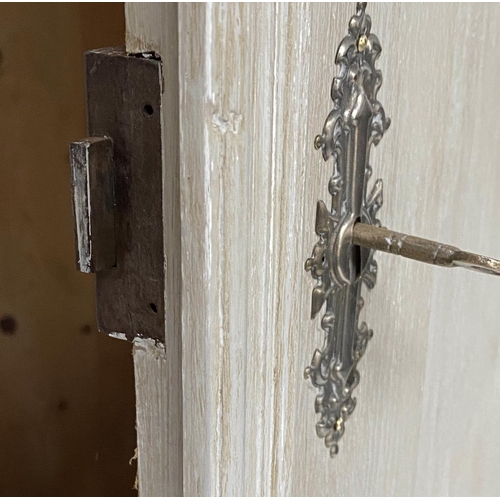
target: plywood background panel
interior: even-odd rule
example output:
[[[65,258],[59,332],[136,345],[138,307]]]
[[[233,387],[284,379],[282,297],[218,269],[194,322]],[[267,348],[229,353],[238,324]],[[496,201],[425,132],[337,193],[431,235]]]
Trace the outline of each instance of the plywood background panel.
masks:
[[[18,496],[134,495],[135,464],[129,465],[135,446],[135,404],[131,345],[97,333],[95,321],[93,277],[76,272],[71,199],[68,143],[86,135],[83,52],[90,48],[122,44],[124,40],[124,4],[13,4],[0,5],[0,137],[0,322],[3,326],[0,340],[0,494]],[[12,318],[10,329],[3,319]]]

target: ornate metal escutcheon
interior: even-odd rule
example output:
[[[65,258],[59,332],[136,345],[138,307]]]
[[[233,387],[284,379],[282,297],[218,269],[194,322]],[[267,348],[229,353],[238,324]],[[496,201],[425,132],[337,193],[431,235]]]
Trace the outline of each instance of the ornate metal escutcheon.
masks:
[[[314,407],[321,416],[316,426],[318,436],[323,438],[332,456],[338,453],[338,443],[344,432],[345,422],[355,408],[356,401],[352,394],[359,381],[358,362],[364,353],[372,333],[364,322],[359,324],[359,314],[363,304],[361,290],[363,282],[370,290],[376,283],[377,266],[372,254],[376,250],[439,266],[451,268],[458,267],[500,276],[500,260],[464,251],[456,247],[382,228],[376,216],[382,204],[382,179],[369,185],[372,170],[369,161],[371,147],[378,144],[390,123],[377,99],[377,93],[382,83],[382,73],[374,67],[382,47],[377,37],[371,33],[371,19],[365,12],[366,3],[357,3],[357,13],[350,19],[348,33],[338,48],[335,61],[340,67],[338,76],[334,78],[331,91],[333,107],[325,122],[322,134],[315,138],[315,147],[322,150],[325,161],[333,156],[333,174],[329,182],[329,191],[332,197],[331,210],[320,200],[317,205],[316,230],[319,240],[305,266],[317,281],[313,291],[311,317],[315,318],[326,302],[326,308],[321,324],[325,334],[325,343],[322,350],[317,349],[305,374],[319,390]]]
[[[390,122],[377,98],[377,93],[382,83],[382,74],[374,65],[382,50],[378,37],[371,33],[371,19],[365,12],[366,3],[358,3],[355,15],[350,19],[348,33],[338,47],[335,62],[340,67],[338,75],[333,81],[331,91],[333,107],[325,122],[322,134],[315,138],[315,147],[322,150],[324,161],[333,156],[333,174],[329,182],[329,191],[332,197],[331,210],[322,200],[317,203],[316,229],[319,239],[305,267],[318,282],[313,291],[311,317],[315,318],[326,302],[326,307],[321,324],[326,336],[323,350],[316,349],[310,366],[306,368],[305,374],[319,390],[315,403],[315,409],[321,416],[316,426],[318,437],[323,437],[332,457],[338,453],[338,443],[344,432],[345,422],[355,408],[356,400],[352,394],[359,381],[358,362],[364,353],[372,333],[364,322],[359,325],[359,314],[363,304],[361,290],[363,282],[370,290],[376,283],[377,266],[371,249],[353,245],[352,238],[354,225],[359,222],[372,226],[381,226],[376,216],[382,204],[382,183],[380,179],[369,186],[372,170],[369,164],[370,149],[380,141]]]

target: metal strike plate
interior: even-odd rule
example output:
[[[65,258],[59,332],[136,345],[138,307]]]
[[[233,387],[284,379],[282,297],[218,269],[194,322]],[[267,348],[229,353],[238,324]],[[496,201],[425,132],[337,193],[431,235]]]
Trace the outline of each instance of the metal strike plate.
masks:
[[[81,272],[92,273],[115,266],[116,262],[114,204],[114,179],[113,148],[112,139],[97,137],[70,143],[70,156],[72,180],[73,208],[75,227],[77,263],[77,267]]]
[[[128,56],[122,48],[107,48],[89,51],[85,55],[88,133],[90,138],[71,144],[71,152],[76,239],[80,270],[96,273],[96,303],[98,326],[101,332],[126,337],[129,341],[137,337],[149,338],[162,342],[164,338],[164,276],[162,178],[161,92],[162,73],[161,62],[151,57]]]

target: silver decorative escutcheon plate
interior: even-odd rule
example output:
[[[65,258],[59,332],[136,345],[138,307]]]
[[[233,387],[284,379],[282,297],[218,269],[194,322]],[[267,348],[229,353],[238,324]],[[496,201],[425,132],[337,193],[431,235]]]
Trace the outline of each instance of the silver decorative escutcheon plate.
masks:
[[[374,67],[382,47],[377,37],[371,33],[371,18],[365,13],[366,3],[357,3],[357,13],[350,19],[348,33],[338,48],[335,61],[340,68],[331,88],[333,107],[325,122],[322,134],[315,138],[315,147],[322,150],[325,161],[332,157],[334,161],[333,175],[329,182],[329,191],[332,197],[331,211],[322,200],[317,205],[316,230],[319,240],[305,266],[317,282],[312,294],[312,318],[316,317],[326,302],[326,308],[321,325],[326,334],[323,350],[316,349],[310,366],[306,368],[305,374],[319,390],[315,403],[315,409],[321,416],[316,426],[318,436],[324,439],[332,457],[338,453],[338,443],[344,432],[345,422],[355,408],[356,400],[351,394],[359,381],[358,362],[364,353],[372,333],[364,322],[359,325],[359,314],[363,304],[360,287],[364,282],[370,290],[375,285],[377,269],[372,250],[352,244],[353,225],[359,222],[379,227],[381,222],[375,217],[382,204],[382,180],[378,180],[369,187],[372,170],[369,164],[370,147],[378,144],[390,123],[377,99],[377,93],[382,83],[382,73]]]

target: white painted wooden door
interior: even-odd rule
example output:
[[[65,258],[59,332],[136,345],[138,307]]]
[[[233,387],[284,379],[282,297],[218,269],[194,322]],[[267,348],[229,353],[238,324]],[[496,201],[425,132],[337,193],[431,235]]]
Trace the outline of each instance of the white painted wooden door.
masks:
[[[165,348],[136,343],[135,356],[138,407],[139,479],[141,495],[500,495],[500,279],[458,270],[441,269],[386,255],[378,255],[378,286],[365,296],[363,315],[375,334],[359,367],[362,379],[356,391],[358,406],[347,423],[339,454],[333,461],[315,431],[314,387],[302,377],[314,351],[324,341],[318,320],[309,320],[312,280],[303,268],[316,240],[314,229],[316,200],[327,199],[327,183],[331,170],[311,145],[332,105],[329,97],[336,47],[345,34],[356,4],[126,4],[128,51],[154,50],[163,58],[165,85],[163,104],[166,202],[167,318]],[[500,126],[498,115],[500,8],[492,4],[426,4],[369,4],[367,11],[384,50],[378,64],[385,78],[379,97],[393,124],[371,158],[375,176],[384,179],[384,205],[379,214],[385,226],[500,257]]]

